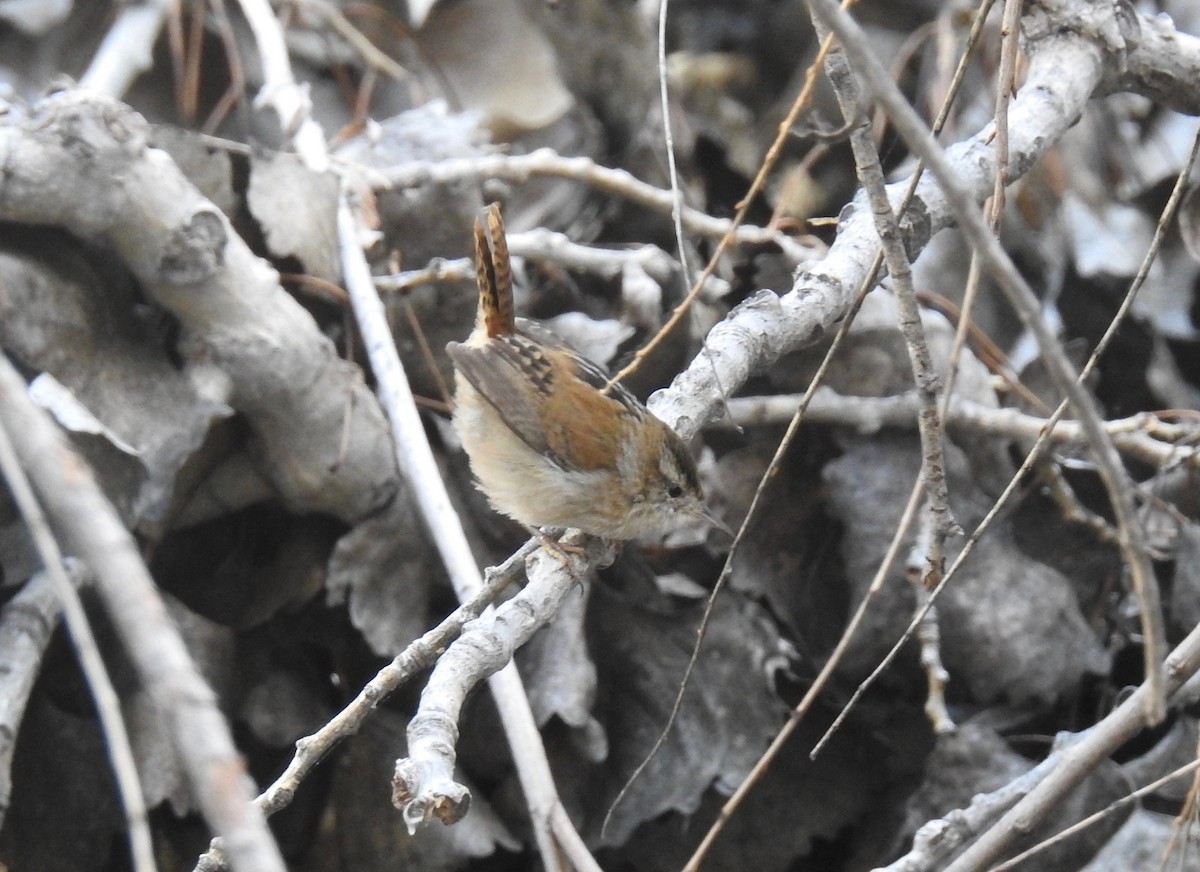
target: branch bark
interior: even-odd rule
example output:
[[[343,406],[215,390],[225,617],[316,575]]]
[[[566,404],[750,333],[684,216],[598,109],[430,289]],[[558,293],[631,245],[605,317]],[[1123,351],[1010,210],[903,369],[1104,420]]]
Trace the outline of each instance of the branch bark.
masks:
[[[279,285],[278,274],[248,248],[219,209],[199,194],[164,153],[148,146],[149,127],[141,116],[116,101],[75,90],[47,97],[25,112],[14,108],[0,119],[0,161],[5,169],[0,196],[0,220],[63,227],[81,238],[108,243],[126,263],[147,295],[179,319],[183,335],[179,347],[193,379],[209,397],[226,402],[244,416],[255,434],[255,459],[288,506],[299,511],[320,511],[353,524],[397,498],[399,480],[384,417],[355,365],[338,358],[331,340],[322,335],[310,315]],[[338,453],[343,431],[350,435],[342,455]]]
[[[140,556],[138,548],[111,503],[99,489],[92,474],[48,416],[27,397],[24,381],[5,359],[0,359],[0,419],[4,420],[18,456],[46,509],[72,552],[84,560],[96,575],[96,588],[132,662],[153,701],[168,720],[175,745],[202,813],[215,831],[225,839],[233,868],[247,872],[284,872],[285,865],[261,812],[250,805],[254,790],[214,696],[194,665]]]

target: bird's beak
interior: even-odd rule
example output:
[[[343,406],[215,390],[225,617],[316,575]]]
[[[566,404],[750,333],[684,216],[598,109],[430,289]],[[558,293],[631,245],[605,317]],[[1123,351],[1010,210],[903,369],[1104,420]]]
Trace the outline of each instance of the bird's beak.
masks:
[[[731,538],[734,538],[735,534],[707,505],[701,504],[698,510],[697,515],[712,527],[723,532]]]

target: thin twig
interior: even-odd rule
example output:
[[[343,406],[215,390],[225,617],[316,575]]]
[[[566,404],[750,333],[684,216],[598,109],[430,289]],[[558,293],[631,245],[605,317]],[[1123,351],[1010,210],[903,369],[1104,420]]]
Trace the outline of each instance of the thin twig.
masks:
[[[356,734],[369,715],[392,693],[435,662],[447,645],[460,634],[464,625],[479,616],[504,588],[517,578],[524,569],[525,559],[541,545],[532,538],[500,565],[486,572],[486,582],[476,596],[459,606],[436,626],[411,643],[362,688],[352,701],[314,733],[296,740],[296,752],[284,771],[253,801],[268,817],[290,805],[298,788],[312,771],[338,743]],[[224,841],[216,838],[194,868],[198,872],[218,872],[224,865]]]
[[[928,519],[920,525],[929,535],[916,539],[924,553],[924,570],[919,572],[919,582],[926,592],[936,586],[944,570],[946,539],[961,532],[951,513],[942,444],[942,423],[939,411],[941,383],[928,349],[912,282],[911,265],[902,244],[899,223],[888,199],[882,166],[871,133],[864,123],[865,117],[853,73],[842,51],[830,51],[826,60],[828,76],[847,122],[851,124],[850,141],[854,155],[857,175],[871,205],[897,303],[899,327],[906,346],[921,408],[917,421],[922,453],[920,475],[926,494]],[[921,662],[926,665],[929,679],[929,707],[934,710],[934,726],[943,733],[951,722],[944,705],[937,705],[946,674],[937,651],[931,649],[939,636],[928,611],[923,621]],[[822,37],[829,35],[816,17],[813,25]]]
[[[993,233],[997,233],[1004,209],[1008,179],[1009,147],[1008,110],[1015,81],[1016,62],[1019,46],[1019,22],[1022,0],[1006,0],[1001,25],[1001,58],[996,80],[996,100],[994,113],[996,166],[993,193],[987,205],[988,224]],[[981,272],[979,256],[972,251],[969,269],[948,369],[942,410],[943,414],[953,391],[959,360],[972,325],[972,313],[980,285]]]
[[[229,78],[229,84],[225,92],[214,106],[201,129],[201,133],[210,133],[217,130],[228,114],[234,107],[243,105],[246,101],[246,79],[241,57],[233,27],[230,21],[224,0],[209,0],[213,7],[216,29],[224,49]]]
[[[981,872],[995,862],[1018,834],[1028,832],[1097,766],[1121,746],[1144,728],[1148,701],[1158,690],[1149,676],[1123,703],[1062,753],[1057,765],[947,868],[944,872]],[[1200,626],[1196,626],[1166,659],[1164,665],[1164,689],[1169,700],[1200,667]]]
[[[489,155],[433,161],[415,161],[381,171],[363,168],[368,178],[377,178],[388,187],[401,188],[430,183],[446,183],[493,178],[522,182],[534,176],[545,175],[571,179],[620,196],[652,210],[669,214],[673,204],[671,193],[643,182],[624,170],[605,167],[586,157],[565,157],[548,148],[541,148],[524,155]],[[719,239],[732,232],[736,243],[750,245],[776,245],[790,259],[797,263],[812,257],[812,251],[785,234],[771,229],[748,226],[734,227],[732,220],[713,217],[685,205],[681,213],[683,224],[688,232],[707,238]]]
[[[678,274],[678,265],[670,255],[656,245],[644,244],[609,248],[576,243],[563,233],[538,228],[527,231],[511,233],[507,238],[511,256],[537,262],[552,263],[567,269],[596,275],[609,280],[627,280],[630,272],[641,272],[663,286]],[[435,257],[423,267],[374,277],[375,285],[382,291],[404,291],[423,284],[474,280],[476,270],[470,258],[443,259]],[[728,292],[728,282],[710,277],[703,287],[715,300]]]
[[[1169,424],[1153,413],[1139,413],[1130,417],[1104,422],[1118,449],[1139,462],[1162,469],[1182,465],[1200,469],[1200,450],[1190,444],[1200,438],[1200,430],[1195,423]],[[1026,414],[1016,409],[990,407],[967,399],[952,399],[946,414],[946,424],[950,429],[974,438],[977,433],[1034,441],[1043,436],[1053,444],[1082,444],[1084,437],[1079,422]],[[914,428],[919,407],[917,398],[911,394],[883,397],[843,396],[823,387],[812,399],[806,413],[809,422],[843,425],[865,433],[872,433],[884,427]],[[713,427],[777,426],[789,423],[804,395],[772,395],[734,398],[729,401],[729,422],[716,422]]]
[[[1194,759],[1139,789],[1127,794],[1051,837],[1035,845],[1015,856],[991,868],[988,872],[1005,872],[1013,869],[1030,857],[1041,852],[1125,808],[1134,802],[1155,792],[1162,787],[1186,775],[1200,772],[1200,759]]]
[[[63,556],[45,515],[18,458],[3,421],[0,419],[0,469],[59,600],[76,655],[95,705],[127,822],[132,860],[136,872],[152,872],[157,869],[147,816],[147,809],[129,736],[122,716],[119,699],[106,668],[81,599],[69,576]]]
[[[61,600],[47,571],[41,570],[30,577],[0,610],[0,651],[4,652],[4,665],[0,672],[0,826],[9,810],[12,796],[12,764],[16,742],[28,701],[35,685],[45,653],[62,612]],[[78,561],[66,561],[73,585],[82,584],[87,579]]]
[[[738,204],[736,212],[726,231],[722,235],[706,266],[687,293],[653,337],[638,350],[631,361],[609,380],[611,384],[621,382],[631,375],[667,336],[671,335],[715,270],[726,251],[739,237],[744,229],[743,224],[751,206],[765,187],[767,180],[779,159],[801,113],[810,105],[824,58],[831,45],[830,40],[824,40],[806,74],[805,81],[785,118],[780,122],[775,139],[767,151],[747,193]],[[842,0],[848,7],[858,0]]]
[[[660,110],[662,118],[663,133],[672,201],[671,215],[675,233],[679,262],[681,266],[685,297],[691,285],[691,275],[687,254],[687,245],[682,217],[683,195],[679,179],[671,117],[667,69],[667,52],[666,47],[669,0],[659,0],[659,10],[657,26],[657,68],[660,96]]]
[[[5,357],[0,356],[0,417],[44,508],[72,550],[95,571],[97,592],[149,696],[168,721],[174,745],[200,809],[215,832],[234,846],[231,863],[238,872],[283,872],[285,864],[260,812],[248,808],[253,796],[253,787],[214,695],[197,670],[141,558],[138,547],[92,475],[48,415],[29,400],[22,379]]]
[[[1200,769],[1193,776],[1192,782],[1181,808],[1172,825],[1171,837],[1162,854],[1160,865],[1165,869],[1168,861],[1175,851],[1179,849],[1182,869],[1190,842],[1195,840],[1189,838],[1191,828],[1195,826],[1200,813]],[[1200,765],[1200,758],[1193,763]]]
[[[982,220],[943,150],[885,72],[856,23],[831,0],[810,0],[813,9],[837,35],[877,100],[884,106],[898,132],[934,173],[964,233],[981,256],[1025,326],[1036,336],[1055,386],[1068,397],[1086,433],[1117,522],[1123,559],[1130,572],[1133,589],[1141,607],[1144,666],[1151,688],[1162,689],[1162,660],[1165,643],[1160,597],[1146,547],[1144,533],[1134,507],[1129,476],[1102,425],[1096,401],[1077,378],[1074,368],[1042,317],[1037,297]],[[1157,723],[1166,715],[1162,692],[1148,694],[1147,723]],[[1082,62],[1102,63],[1101,49],[1083,36],[1077,36]]]
[[[922,481],[918,478],[888,550],[871,584],[827,661],[803,698],[793,709],[789,718],[750,772],[726,802],[685,866],[685,872],[696,872],[715,840],[754,786],[758,783],[789,738],[811,708],[840,663],[889,571],[924,494]],[[732,571],[733,557],[740,541],[754,520],[772,470],[777,468],[793,440],[834,356],[848,332],[866,295],[874,286],[876,277],[883,262],[883,249],[877,248],[870,265],[864,272],[852,304],[842,320],[830,348],[792,415],[788,428],[773,457],[767,473],[758,484],[749,509],[711,594],[706,615],[710,612],[716,596]],[[952,104],[965,78],[968,57],[978,41],[993,0],[984,0],[973,22],[964,53],[933,129],[939,132],[948,119]],[[908,210],[922,177],[923,166],[918,162],[897,211],[902,215]],[[809,72],[810,79],[832,45],[832,41],[827,39]],[[699,656],[693,651],[693,661]]]
[[[358,223],[349,204],[349,185],[343,185],[337,212],[338,245],[346,287],[379,387],[380,398],[391,423],[397,461],[409,484],[460,601],[470,600],[481,588],[482,581],[463,528],[441,478],[359,240]],[[543,864],[552,871],[560,866],[549,823],[549,811],[558,801],[553,779],[517,668],[511,662],[489,679],[529,805],[535,839]],[[263,59],[264,88],[258,99],[277,108],[283,128],[307,165],[316,172],[330,167],[323,131],[310,116],[306,96],[295,82],[279,23],[265,0],[240,0]]]
[[[361,689],[355,698],[315,733],[297,741],[297,752],[283,773],[255,801],[268,816],[287,806],[299,785],[308,774],[338,742],[356,733],[370,712],[398,688],[434,663],[448,644],[460,634],[465,624],[481,615],[502,591],[523,572],[525,559],[540,546],[537,540],[529,540],[502,564],[489,572],[487,580],[476,595],[458,607],[440,623],[410,644]]]
[[[798,431],[806,402],[802,401],[767,470],[760,480],[746,516],[737,532],[717,581],[710,592],[688,663],[677,687],[675,698],[667,719],[655,742],[621,787],[605,815],[600,829],[603,836],[618,807],[665,743],[680,711],[684,694],[690,682],[714,610],[716,599],[730,576],[734,557],[749,527],[767,484]],[[610,384],[618,382],[630,374],[682,317],[712,272],[762,187],[802,109],[808,105],[823,60],[832,42],[826,39],[806,74],[805,82],[793,104],[746,195],[741,201],[729,232],[721,240],[695,284],[654,338],[639,350],[630,364],[610,379]],[[868,282],[864,282],[863,288],[840,327],[806,394],[806,400],[820,383],[849,329],[868,289]],[[877,266],[868,280],[872,285]]]
[[[1000,514],[1028,472],[1039,462],[1049,443],[1049,434],[1059,426],[1059,422],[1068,405],[1065,400],[1044,426],[1043,432],[1030,450],[1023,463],[992,507],[969,537],[937,589],[931,592],[929,603],[933,603],[966,560],[983,534]],[[1147,275],[1187,185],[1191,166],[1200,154],[1200,128],[1198,128],[1189,160],[1177,178],[1176,185],[1159,221],[1159,227],[1128,294],[1108,330],[1082,372],[1081,379],[1088,375],[1116,330],[1120,320],[1131,305],[1136,292]],[[844,717],[847,712],[891,663],[919,623],[914,620],[873,671],[859,686],[839,717]],[[1185,455],[1190,462],[1195,462],[1194,451],[1188,448]],[[1012,836],[1001,834],[991,836],[1002,841]],[[836,721],[831,731],[839,725]]]
[[[295,0],[308,11],[317,13],[362,56],[372,70],[376,70],[400,82],[407,82],[411,80],[411,74],[398,62],[377,47],[356,27],[351,23],[337,6],[325,0]]]
[[[996,78],[996,98],[994,116],[995,138],[995,182],[992,195],[986,206],[988,226],[993,234],[998,235],[1006,200],[1006,187],[1008,183],[1009,146],[1008,109],[1015,81],[1020,17],[1023,0],[1006,0],[1001,25],[1001,56]],[[1052,498],[1068,521],[1087,525],[1101,541],[1119,545],[1118,533],[1100,515],[1085,508],[1080,502],[1058,466],[1048,460],[1039,465],[1039,478],[1045,483]],[[971,325],[971,316],[981,283],[981,263],[978,255],[972,252],[961,311],[956,331],[943,408],[952,390],[960,353]]]
[[[88,68],[81,77],[79,84],[83,88],[116,97],[123,96],[139,75],[150,68],[153,61],[152,50],[167,16],[176,0],[147,0],[142,3],[124,4],[111,28],[107,32]]]
[[[824,689],[849,647],[871,604],[882,588],[888,570],[898,555],[902,537],[896,536],[892,540],[880,567],[829,657],[799,703],[794,706],[787,722],[774,738],[747,776],[721,808],[716,818],[684,867],[682,872],[697,872],[716,839],[753,788],[762,778]],[[898,524],[899,529],[907,530],[915,518],[925,491],[919,477]]]

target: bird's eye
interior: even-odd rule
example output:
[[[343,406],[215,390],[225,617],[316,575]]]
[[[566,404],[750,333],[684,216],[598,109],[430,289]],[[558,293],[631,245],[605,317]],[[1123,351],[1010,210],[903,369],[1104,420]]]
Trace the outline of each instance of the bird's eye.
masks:
[[[667,492],[668,497],[672,499],[678,499],[682,497],[684,493],[683,489],[679,484],[674,484],[668,487]]]

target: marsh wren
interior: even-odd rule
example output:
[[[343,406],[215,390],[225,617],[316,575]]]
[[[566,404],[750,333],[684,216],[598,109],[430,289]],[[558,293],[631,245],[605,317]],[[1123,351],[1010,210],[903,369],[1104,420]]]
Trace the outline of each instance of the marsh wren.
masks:
[[[663,535],[696,518],[725,528],[705,507],[695,464],[683,440],[619,384],[610,384],[606,373],[538,323],[515,317],[508,251],[499,207],[493,203],[476,219],[474,229],[479,301],[476,326],[467,341],[446,346],[456,368],[456,404],[453,421],[480,487],[496,510],[527,526],[570,527],[613,541]]]

